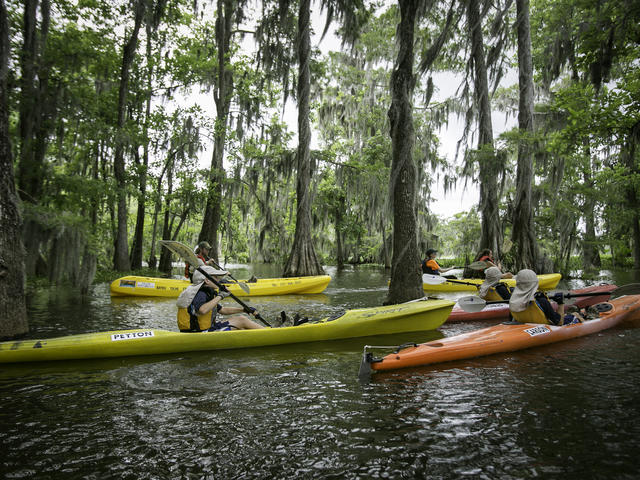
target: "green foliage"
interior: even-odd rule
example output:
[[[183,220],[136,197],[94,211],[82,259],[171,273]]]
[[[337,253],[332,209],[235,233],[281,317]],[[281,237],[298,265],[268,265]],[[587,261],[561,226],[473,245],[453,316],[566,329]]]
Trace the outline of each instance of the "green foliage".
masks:
[[[462,258],[473,258],[477,252],[481,247],[479,243],[481,225],[478,213],[476,209],[472,209],[471,211],[457,214],[447,221],[440,220],[434,230],[434,234],[438,237],[436,247],[439,251],[441,256]]]
[[[38,87],[47,92],[34,115],[39,115],[44,162],[42,196],[35,205],[25,204],[25,217],[42,223],[45,228],[77,228],[88,235],[104,280],[108,278],[116,232],[113,156],[116,141],[125,144],[129,239],[133,237],[137,203],[146,205],[144,257],[157,252],[164,214],[177,238],[194,245],[199,234],[207,193],[213,137],[217,129],[226,128],[220,255],[239,261],[283,262],[290,253],[296,218],[296,139],[282,115],[295,87],[295,15],[264,3],[255,33],[261,48],[245,49],[239,35],[232,36],[227,66],[235,78],[229,124],[216,126],[212,105],[217,71],[214,11],[194,12],[190,1],[167,2],[161,15],[149,15],[140,36],[129,82],[125,124],[116,137],[118,90],[124,43],[134,21],[130,2],[55,0],[40,66]],[[597,228],[595,243],[603,254],[604,266],[629,265],[636,239],[630,226],[639,213],[640,167],[637,126],[640,121],[639,14],[628,1],[532,2],[531,19],[539,103],[536,107],[536,134],[531,139],[514,130],[503,135],[493,150],[470,153],[474,166],[491,158],[491,171],[500,175],[500,217],[508,238],[515,191],[517,147],[524,141],[536,148],[533,202],[536,238],[542,251],[561,267],[575,269],[585,216],[593,214]],[[313,236],[318,254],[325,263],[338,261],[386,263],[392,227],[388,198],[391,151],[388,120],[390,72],[396,55],[398,6],[378,4],[375,16],[359,9],[348,29],[339,30],[353,40],[355,24],[361,27],[353,49],[324,55],[314,50],[311,66],[314,129],[313,176],[311,185]],[[417,221],[420,242],[437,246],[452,263],[464,263],[479,250],[480,220],[477,209],[446,219],[436,218],[429,209],[436,181],[449,188],[461,174],[473,178],[477,171],[456,172],[438,153],[438,128],[454,114],[469,114],[470,78],[465,78],[456,97],[433,104],[431,79],[417,76],[413,101],[416,138],[413,160],[418,167]],[[23,4],[8,2],[11,36],[9,107],[10,133],[17,165],[24,147],[20,132],[21,84]],[[459,73],[469,67],[465,22],[454,23],[433,69]],[[442,3],[421,17],[416,29],[415,51],[425,55],[443,27],[448,6]],[[508,41],[498,19],[513,20],[514,10],[499,12],[490,5],[483,28],[499,76],[500,47]],[[494,108],[515,112],[518,87],[499,89],[493,99]]]

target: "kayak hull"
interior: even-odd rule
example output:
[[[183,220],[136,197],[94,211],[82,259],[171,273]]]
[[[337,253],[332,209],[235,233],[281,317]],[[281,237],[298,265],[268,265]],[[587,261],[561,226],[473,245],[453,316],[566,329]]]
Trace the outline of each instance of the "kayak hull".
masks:
[[[250,291],[248,294],[239,285],[232,283],[225,284],[229,291],[236,296],[259,296],[293,294],[315,294],[323,292],[331,280],[329,275],[284,278],[273,278],[259,279],[255,282],[245,282]],[[171,297],[176,298],[192,283],[184,279],[148,277],[138,276],[125,276],[112,282],[110,286],[111,296],[136,296]]]
[[[336,320],[324,319],[316,323],[308,323],[293,327],[271,328],[251,330],[239,330],[220,332],[186,333],[155,329],[140,329],[91,333],[48,339],[0,342],[0,363],[8,363],[115,357],[163,354],[195,351],[222,350],[332,340],[378,335],[434,330],[444,323],[455,302],[444,300],[429,300],[395,305],[349,310]]]
[[[428,291],[450,292],[469,291],[477,292],[479,286],[483,283],[484,279],[460,279],[459,282],[465,282],[465,284],[448,282],[436,285],[423,283],[423,290]],[[539,285],[539,290],[550,290],[555,288],[562,277],[562,275],[558,273],[554,273],[550,274],[544,274],[538,275]],[[515,278],[510,279],[504,279],[500,281],[511,287],[515,287]]]
[[[456,304],[453,309],[451,314],[447,320],[447,323],[451,323],[486,320],[507,320],[509,317],[509,307],[507,302],[500,304],[487,304],[485,308],[478,312],[466,312]],[[605,302],[609,299],[608,293],[616,289],[617,285],[608,284],[588,287],[581,289],[576,289],[569,292],[572,295],[578,295],[582,293],[595,293],[602,292],[604,295],[577,297],[572,297],[573,303],[577,308],[585,308],[598,303]],[[551,302],[553,307],[556,308],[555,302]]]
[[[406,348],[377,360],[372,360],[370,366],[373,371],[383,371],[434,364],[520,350],[581,337],[613,327],[623,322],[640,320],[640,295],[631,295],[615,299],[610,302],[613,308],[607,312],[601,313],[599,318],[580,323],[563,326],[536,324],[505,323],[455,336],[421,344],[416,347]]]

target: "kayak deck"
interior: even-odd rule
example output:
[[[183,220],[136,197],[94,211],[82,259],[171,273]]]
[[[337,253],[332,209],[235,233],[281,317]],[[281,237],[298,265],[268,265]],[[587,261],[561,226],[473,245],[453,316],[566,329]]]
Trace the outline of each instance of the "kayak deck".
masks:
[[[453,280],[453,282],[447,282],[435,285],[426,283],[423,283],[423,290],[428,291],[450,292],[467,291],[472,291],[476,292],[481,284],[483,283],[484,279],[465,279]],[[550,290],[556,288],[563,275],[557,273],[553,273],[551,274],[545,274],[537,275],[539,283],[538,290]],[[511,287],[515,287],[515,278],[510,279],[504,279],[500,281]],[[452,283],[454,282],[466,282],[464,283]]]
[[[249,294],[236,283],[224,283],[228,290],[235,296],[259,296],[293,294],[314,294],[321,293],[325,290],[331,279],[329,275],[282,278],[269,278],[259,279],[254,282],[242,281],[249,288]],[[111,296],[135,296],[176,297],[191,284],[189,280],[183,279],[136,276],[125,276],[113,281],[110,286]]]
[[[382,371],[421,366],[520,350],[584,336],[613,327],[625,321],[640,321],[640,295],[630,295],[611,300],[611,310],[601,313],[598,318],[580,323],[562,326],[535,324],[505,323],[403,349],[375,360],[370,353],[366,353],[362,363],[368,362],[372,371]]]
[[[184,333],[154,329],[140,329],[91,333],[48,339],[0,342],[0,363],[7,363],[149,355],[196,351],[233,349],[341,339],[377,335],[434,330],[444,323],[455,302],[443,300],[429,300],[395,305],[349,310],[337,319],[325,318],[315,323],[306,323],[299,326],[250,330],[239,330],[220,332]]]

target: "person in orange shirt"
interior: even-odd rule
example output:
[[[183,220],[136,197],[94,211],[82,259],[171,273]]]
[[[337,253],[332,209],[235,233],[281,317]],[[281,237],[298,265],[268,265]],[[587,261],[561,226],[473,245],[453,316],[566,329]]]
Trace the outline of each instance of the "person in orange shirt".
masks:
[[[441,268],[435,260],[435,258],[438,250],[432,249],[428,249],[426,252],[426,257],[422,263],[422,272],[427,274],[436,275],[440,275],[453,269],[453,267],[447,268]],[[450,275],[445,278],[456,278],[454,275]]]

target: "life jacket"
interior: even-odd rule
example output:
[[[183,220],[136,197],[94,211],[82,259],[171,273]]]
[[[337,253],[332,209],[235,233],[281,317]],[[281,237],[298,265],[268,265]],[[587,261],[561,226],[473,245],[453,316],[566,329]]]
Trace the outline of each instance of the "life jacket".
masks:
[[[422,267],[422,271],[424,274],[439,275],[440,275],[439,269],[433,269],[432,266],[434,263],[436,267],[438,264],[434,260],[428,259],[424,259],[421,265]]]
[[[510,313],[515,320],[522,323],[531,323],[546,324],[550,324],[546,316],[542,310],[535,301],[531,301],[528,306],[524,311],[518,312],[511,311]]]
[[[201,332],[210,329],[212,325],[212,316],[213,310],[206,314],[200,315],[192,314],[189,312],[190,306],[189,309],[185,308],[178,308],[177,319],[178,327],[181,332]]]
[[[494,287],[493,287],[488,290],[488,291],[484,298],[487,301],[503,301],[504,299],[499,295]]]

